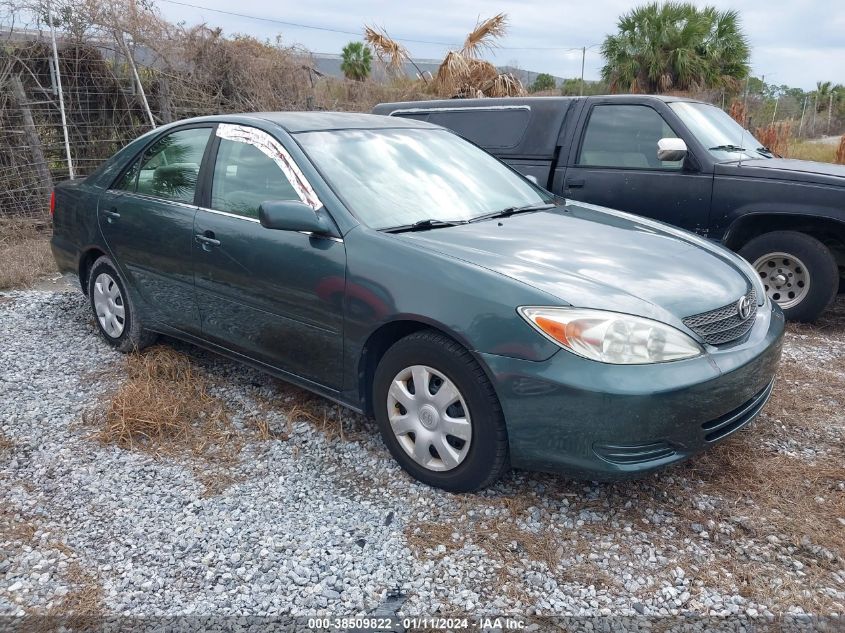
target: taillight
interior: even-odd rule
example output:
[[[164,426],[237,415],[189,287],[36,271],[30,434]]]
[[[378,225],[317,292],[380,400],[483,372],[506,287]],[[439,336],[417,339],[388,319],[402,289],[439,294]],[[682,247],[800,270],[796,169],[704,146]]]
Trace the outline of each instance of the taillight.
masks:
[[[49,206],[51,218],[52,216],[53,218],[55,211],[55,205],[56,199],[55,192],[54,189],[51,193],[50,200],[50,208]]]

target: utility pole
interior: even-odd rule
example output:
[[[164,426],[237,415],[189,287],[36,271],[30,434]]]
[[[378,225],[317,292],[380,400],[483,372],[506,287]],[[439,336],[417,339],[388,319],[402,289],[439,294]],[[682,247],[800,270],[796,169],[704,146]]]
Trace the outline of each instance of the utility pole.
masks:
[[[580,96],[583,96],[584,90],[584,75],[585,61],[586,45],[582,49],[582,60],[581,69],[580,92]]]
[[[75,177],[72,161],[67,122],[64,104],[62,83],[59,62],[52,10],[50,1],[48,0],[46,4],[51,36],[54,63],[58,92],[60,110],[68,168],[69,179],[73,180]]]

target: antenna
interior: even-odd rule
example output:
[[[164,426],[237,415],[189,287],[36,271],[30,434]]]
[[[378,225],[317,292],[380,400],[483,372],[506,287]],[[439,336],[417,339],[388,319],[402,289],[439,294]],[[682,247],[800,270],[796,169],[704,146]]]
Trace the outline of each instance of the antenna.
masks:
[[[741,151],[740,152],[740,157],[738,163],[738,167],[742,167],[742,159],[744,152],[744,141],[746,130],[745,124],[742,127],[742,133],[739,146]]]

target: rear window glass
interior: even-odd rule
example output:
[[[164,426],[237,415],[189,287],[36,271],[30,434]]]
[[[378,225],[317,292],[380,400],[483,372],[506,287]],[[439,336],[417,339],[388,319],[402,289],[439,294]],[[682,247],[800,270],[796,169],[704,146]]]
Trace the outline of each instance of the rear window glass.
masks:
[[[493,149],[506,149],[516,147],[524,136],[530,120],[531,112],[527,109],[507,109],[495,110],[471,109],[473,110],[432,112],[428,122],[448,128],[481,147]]]

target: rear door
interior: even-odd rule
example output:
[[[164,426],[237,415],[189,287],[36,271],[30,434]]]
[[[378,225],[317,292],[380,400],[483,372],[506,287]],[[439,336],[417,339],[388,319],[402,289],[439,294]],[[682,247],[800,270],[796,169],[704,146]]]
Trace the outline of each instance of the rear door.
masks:
[[[249,126],[220,124],[211,152],[213,159],[201,207],[195,219],[193,246],[197,295],[206,340],[271,366],[338,390],[342,379],[343,303],[345,288],[346,253],[342,239],[262,228],[258,220],[258,205],[267,200],[300,200],[316,209],[323,206],[281,143],[267,132]]]
[[[565,197],[609,207],[652,218],[704,234],[708,228],[713,176],[694,167],[694,157],[684,161],[661,161],[657,159],[657,143],[662,138],[679,136],[656,108],[645,104],[622,104],[617,101],[598,103],[588,109],[580,141],[570,154],[570,162],[566,170],[563,193]]]
[[[177,129],[159,138],[131,163],[127,169],[99,200],[98,221],[110,254],[145,311],[153,319],[185,332],[200,334],[200,322],[195,297],[191,257],[194,217],[197,211],[195,200],[199,170],[212,132],[213,125],[201,125]]]

